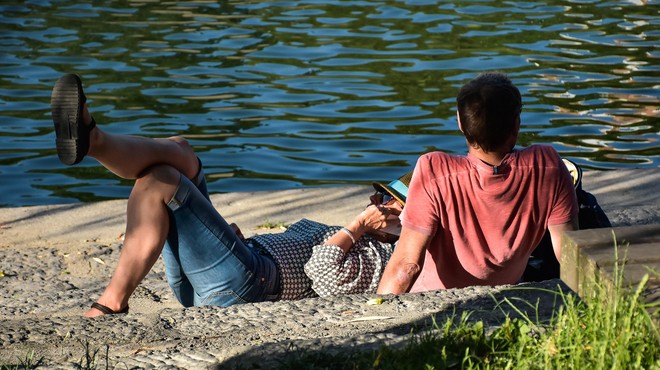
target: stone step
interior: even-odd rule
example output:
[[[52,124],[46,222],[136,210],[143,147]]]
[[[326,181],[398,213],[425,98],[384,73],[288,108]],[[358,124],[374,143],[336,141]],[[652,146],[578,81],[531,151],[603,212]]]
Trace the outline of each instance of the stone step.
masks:
[[[592,299],[599,283],[611,292],[615,286],[617,275],[622,277],[622,285],[627,286],[637,286],[647,274],[648,279],[643,296],[648,304],[657,304],[660,300],[660,224],[645,225],[583,230],[568,232],[564,236],[561,255],[561,279],[582,298],[588,301]],[[659,309],[651,307],[650,312],[655,321],[659,322]]]

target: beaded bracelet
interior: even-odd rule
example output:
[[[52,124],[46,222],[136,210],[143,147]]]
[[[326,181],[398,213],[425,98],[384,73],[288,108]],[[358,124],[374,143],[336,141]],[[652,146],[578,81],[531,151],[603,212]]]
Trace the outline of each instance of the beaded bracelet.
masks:
[[[339,230],[341,231],[348,235],[352,241],[353,244],[357,243],[351,231],[345,227],[343,227]]]

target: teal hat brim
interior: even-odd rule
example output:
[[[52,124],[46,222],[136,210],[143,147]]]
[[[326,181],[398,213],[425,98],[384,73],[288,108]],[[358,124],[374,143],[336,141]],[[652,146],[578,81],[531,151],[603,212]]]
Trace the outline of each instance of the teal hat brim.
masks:
[[[394,197],[398,201],[403,205],[405,205],[408,193],[408,186],[398,179],[393,181],[386,185],[381,183],[375,182],[372,184],[375,190],[387,193]]]

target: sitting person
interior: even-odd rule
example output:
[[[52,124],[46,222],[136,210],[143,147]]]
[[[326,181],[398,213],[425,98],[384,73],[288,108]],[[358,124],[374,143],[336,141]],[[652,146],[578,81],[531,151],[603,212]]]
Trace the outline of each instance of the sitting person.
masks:
[[[303,219],[279,234],[259,235],[245,240],[236,225],[227,223],[210,202],[201,163],[186,140],[180,137],[156,139],[107,133],[97,126],[88,109],[79,76],[69,74],[60,78],[53,89],[51,102],[58,157],[67,165],[77,164],[86,156],[91,156],[119,177],[136,180],[128,200],[126,233],[119,261],[108,285],[100,297],[84,315],[89,317],[127,312],[129,298],[162,253],[167,280],[179,302],[185,307],[205,305],[227,306],[239,303],[301,298],[322,295],[374,292],[389,257],[400,226],[398,216],[402,209],[402,202],[379,193],[370,196],[371,204],[362,210],[347,227],[334,227]]]
[[[420,157],[415,167],[405,208],[400,216],[402,229],[397,246],[385,269],[378,288],[378,294],[413,292],[481,285],[515,284],[520,281],[531,253],[548,229],[555,256],[560,260],[562,232],[577,229],[578,206],[572,179],[557,152],[551,146],[535,145],[522,149],[514,149],[520,128],[521,94],[506,76],[500,73],[483,73],[463,86],[457,95],[458,125],[467,140],[468,156],[449,155],[439,152],[428,153]]]

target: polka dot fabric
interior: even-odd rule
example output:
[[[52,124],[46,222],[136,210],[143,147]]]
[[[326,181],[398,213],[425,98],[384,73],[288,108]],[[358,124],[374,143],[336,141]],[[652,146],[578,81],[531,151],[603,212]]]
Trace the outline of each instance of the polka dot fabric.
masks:
[[[312,256],[305,266],[305,271],[312,282],[312,288],[320,297],[346,294],[369,293],[375,293],[382,273],[392,253],[392,245],[379,242],[367,236],[363,236],[358,240],[348,253],[344,253],[338,245],[320,245],[314,246]]]
[[[247,240],[264,248],[272,255],[278,267],[282,289],[280,298],[286,300],[302,299],[308,297],[358,293],[374,292],[387,261],[391,255],[393,248],[391,244],[379,242],[368,236],[361,237],[350,251],[345,255],[338,246],[323,244],[341,228],[304,219],[292,225],[284,233],[257,235]]]

